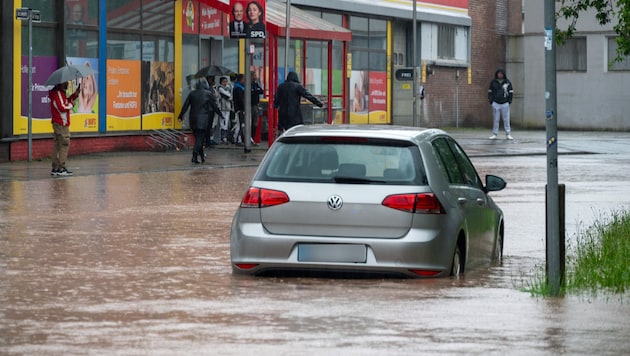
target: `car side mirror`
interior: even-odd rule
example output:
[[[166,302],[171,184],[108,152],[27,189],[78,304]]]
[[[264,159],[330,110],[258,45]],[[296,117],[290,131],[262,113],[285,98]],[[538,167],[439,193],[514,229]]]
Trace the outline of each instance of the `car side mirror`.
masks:
[[[497,191],[503,190],[506,186],[507,184],[505,180],[500,177],[493,175],[486,175],[486,181],[485,188],[486,192]]]

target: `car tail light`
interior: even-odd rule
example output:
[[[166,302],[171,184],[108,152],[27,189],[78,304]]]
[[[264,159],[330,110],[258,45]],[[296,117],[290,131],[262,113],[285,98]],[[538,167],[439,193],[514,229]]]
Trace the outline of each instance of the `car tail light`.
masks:
[[[268,189],[263,189],[255,187],[250,187],[244,196],[241,202],[241,207],[246,208],[260,208],[278,205],[283,204],[289,202],[289,198],[287,194],[281,191]]]
[[[441,204],[434,193],[411,193],[409,194],[401,194],[388,196],[383,200],[382,205],[391,208],[412,213],[441,214],[445,212]]]
[[[248,263],[237,263],[234,265],[240,269],[247,270],[254,268],[258,266],[258,264]]]
[[[418,276],[425,277],[431,277],[435,276],[441,272],[442,271],[428,270],[409,270],[413,273],[417,274]]]

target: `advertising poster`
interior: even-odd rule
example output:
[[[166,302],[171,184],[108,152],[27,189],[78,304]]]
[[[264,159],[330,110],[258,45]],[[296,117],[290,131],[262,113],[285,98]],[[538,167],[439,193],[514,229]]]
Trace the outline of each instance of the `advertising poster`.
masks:
[[[170,62],[150,61],[142,62],[142,81],[143,85],[142,92],[142,126],[143,130],[152,129],[157,129],[174,128],[174,64]]]
[[[387,124],[387,72],[372,72],[369,73],[368,95],[369,121],[370,124]]]
[[[141,123],[140,119],[141,111],[141,82],[140,78],[141,68],[141,62],[136,60],[107,60],[107,131],[141,130]]]
[[[81,78],[71,82],[68,87],[68,94],[74,93],[77,85],[80,85],[80,92],[79,96],[75,102],[71,117],[71,121],[70,132],[94,132],[98,131],[98,59],[94,58],[68,57],[67,60],[69,65],[83,65],[91,68],[95,70],[94,74]]]
[[[198,1],[188,0],[184,0],[182,8],[182,33],[194,34],[199,33]]]
[[[246,1],[238,0],[230,0],[231,15],[228,30],[231,38],[256,38],[263,39],[266,37],[266,33],[265,0],[250,0]]]
[[[350,85],[349,89],[350,93],[350,124],[368,124],[368,84],[367,71],[352,71],[350,79]]]
[[[218,36],[227,35],[224,31],[225,26],[223,26],[226,15],[214,8],[204,3],[200,3],[200,10],[201,14],[200,19],[200,34],[209,35],[214,35]]]
[[[357,124],[383,124],[388,123],[387,112],[387,72],[352,71],[350,82],[350,123]]]
[[[48,91],[53,88],[44,84],[52,72],[57,69],[57,58],[45,56],[32,56],[32,108],[31,112],[32,122],[32,133],[45,133],[52,132],[52,128],[50,120],[51,116],[48,95]],[[28,56],[22,56],[21,61],[20,116],[15,118],[14,127],[14,135],[28,135],[28,99],[29,101],[28,86],[29,81],[28,74]]]

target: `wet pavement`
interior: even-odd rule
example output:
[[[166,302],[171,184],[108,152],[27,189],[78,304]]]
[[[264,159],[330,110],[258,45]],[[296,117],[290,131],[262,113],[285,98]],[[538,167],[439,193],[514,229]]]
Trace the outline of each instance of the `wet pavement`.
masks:
[[[544,186],[546,181],[545,132],[514,132],[515,141],[490,141],[486,130],[449,130],[471,156],[481,175],[495,172],[508,180],[508,188],[492,195],[505,212],[507,230],[504,263],[470,271],[462,279],[409,280],[387,279],[255,278],[232,276],[229,261],[229,229],[231,218],[265,149],[257,147],[245,155],[242,147],[222,147],[210,150],[205,165],[190,164],[190,151],[174,152],[114,153],[69,157],[69,167],[76,175],[65,178],[50,178],[50,161],[0,163],[0,354],[14,355],[295,355],[331,355],[489,354],[542,355],[569,354],[624,355],[630,350],[629,296],[573,296],[539,299],[524,290],[544,264],[545,245]],[[575,232],[607,211],[630,206],[630,133],[559,133],[559,181],[567,185],[567,234],[569,242]]]

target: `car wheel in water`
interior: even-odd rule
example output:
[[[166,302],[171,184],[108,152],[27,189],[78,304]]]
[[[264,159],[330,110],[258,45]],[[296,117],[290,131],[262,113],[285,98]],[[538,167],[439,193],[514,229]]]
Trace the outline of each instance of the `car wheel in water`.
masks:
[[[501,263],[502,262],[503,244],[503,233],[501,232],[497,238],[497,241],[495,242],[495,246],[492,258],[493,262],[497,263]]]
[[[451,273],[450,275],[454,277],[459,277],[462,271],[462,258],[459,246],[456,246],[452,261],[451,269]]]

